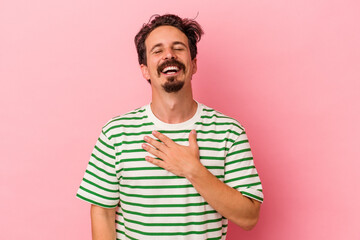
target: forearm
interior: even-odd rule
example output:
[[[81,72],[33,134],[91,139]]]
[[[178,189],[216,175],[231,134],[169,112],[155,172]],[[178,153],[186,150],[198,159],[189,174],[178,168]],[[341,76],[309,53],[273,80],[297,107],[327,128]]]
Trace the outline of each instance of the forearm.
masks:
[[[239,226],[246,230],[250,230],[256,223],[258,219],[260,207],[260,202],[248,198],[242,195],[241,193],[222,182],[212,174],[203,166],[202,166],[197,169],[197,171],[192,173],[187,176],[188,179],[204,199],[218,212],[223,216],[227,218]]]
[[[144,157],[147,161],[165,169],[173,173],[178,176],[186,177],[205,200],[217,211],[223,216],[229,219],[244,229],[249,230],[256,224],[259,214],[260,202],[249,199],[236,190],[223,183],[204,167],[199,160],[199,149],[196,138],[196,133],[193,129],[189,135],[189,146],[184,146],[177,144],[163,134],[153,130],[153,135],[158,138],[161,142],[155,140],[147,136],[143,139],[148,143],[154,147],[151,147],[146,144],[142,146],[148,152],[161,159],[161,160],[148,156]]]
[[[116,209],[106,209],[95,205],[91,205],[91,219],[92,235],[92,239],[95,240],[112,240],[116,239],[115,221]]]

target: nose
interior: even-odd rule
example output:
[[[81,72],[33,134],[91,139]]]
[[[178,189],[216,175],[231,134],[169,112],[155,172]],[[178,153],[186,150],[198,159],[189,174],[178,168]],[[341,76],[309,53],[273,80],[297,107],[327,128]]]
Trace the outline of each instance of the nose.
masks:
[[[176,56],[174,52],[171,48],[169,48],[165,50],[164,55],[164,60],[168,59],[172,59],[176,58]]]

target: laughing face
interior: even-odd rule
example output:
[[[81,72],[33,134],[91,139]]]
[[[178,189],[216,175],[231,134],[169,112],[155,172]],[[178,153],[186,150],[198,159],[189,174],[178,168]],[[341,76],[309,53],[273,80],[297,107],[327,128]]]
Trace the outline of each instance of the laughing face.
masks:
[[[196,59],[191,59],[187,36],[177,28],[170,26],[160,26],[152,31],[147,38],[145,42],[147,58],[147,65],[141,65],[141,68],[144,78],[150,79],[153,90],[158,91],[164,91],[168,93],[177,92],[184,88],[189,87],[192,76],[196,71]]]

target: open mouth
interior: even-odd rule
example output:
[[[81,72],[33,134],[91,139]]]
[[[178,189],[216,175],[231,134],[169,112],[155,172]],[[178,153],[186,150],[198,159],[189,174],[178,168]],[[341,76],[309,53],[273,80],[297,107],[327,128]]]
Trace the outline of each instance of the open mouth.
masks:
[[[167,67],[166,67],[161,71],[163,74],[170,75],[175,75],[180,71],[179,67],[175,66],[169,66]]]
[[[167,76],[174,76],[178,74],[181,70],[185,70],[185,65],[182,63],[174,59],[171,59],[161,64],[158,68],[158,73],[160,77],[160,74],[163,74]]]

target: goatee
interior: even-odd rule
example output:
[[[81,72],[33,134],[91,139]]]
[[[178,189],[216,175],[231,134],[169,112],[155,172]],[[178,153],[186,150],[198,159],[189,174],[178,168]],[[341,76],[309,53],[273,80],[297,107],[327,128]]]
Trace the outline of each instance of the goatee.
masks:
[[[163,89],[168,93],[172,93],[177,92],[183,88],[184,83],[185,82],[176,80],[176,76],[170,76],[166,77],[167,81],[162,85]],[[171,66],[175,66],[178,68],[177,72],[180,71],[186,72],[186,68],[185,65],[181,62],[175,59],[171,59],[162,63],[157,69],[158,77],[160,77],[163,70],[167,67]]]
[[[180,91],[184,85],[184,81],[178,81],[174,78],[176,77],[168,77],[166,83],[165,82],[162,86],[164,90],[168,93],[172,93]]]

